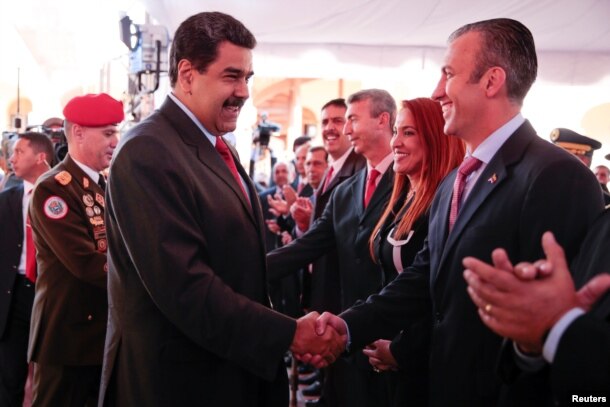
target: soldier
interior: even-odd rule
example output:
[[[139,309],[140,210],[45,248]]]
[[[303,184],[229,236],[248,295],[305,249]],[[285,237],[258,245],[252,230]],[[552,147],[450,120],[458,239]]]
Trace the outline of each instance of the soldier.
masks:
[[[569,152],[575,156],[588,167],[590,167],[594,150],[601,148],[601,143],[598,141],[580,134],[572,130],[564,128],[556,128],[551,132],[550,137],[551,141],[555,144]]]
[[[598,141],[566,128],[556,128],[551,133],[550,138],[553,143],[564,149],[572,154],[576,157],[588,167],[590,168],[594,151],[601,148],[602,144]],[[601,185],[605,205],[610,204],[610,194],[604,188],[605,185]]]
[[[124,119],[122,103],[103,93],[74,97],[64,108],[68,153],[64,160],[40,178],[35,188],[30,206],[30,215],[37,252],[38,272],[32,316],[28,357],[34,362],[33,395],[33,406],[72,406],[95,405],[99,387],[107,318],[107,291],[106,232],[104,222],[104,200],[105,178],[100,172],[108,167],[118,140],[117,124]]]

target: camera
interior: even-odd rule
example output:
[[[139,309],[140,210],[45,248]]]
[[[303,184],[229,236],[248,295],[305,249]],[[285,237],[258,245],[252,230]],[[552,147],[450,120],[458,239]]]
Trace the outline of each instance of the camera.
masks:
[[[280,126],[277,124],[266,120],[268,116],[265,112],[261,114],[261,120],[258,125],[258,126],[254,133],[253,142],[261,147],[268,147],[271,137],[272,133],[280,130]]]
[[[52,167],[64,159],[68,152],[67,140],[63,128],[63,120],[59,118],[54,117],[46,120],[40,125],[33,125],[26,128],[27,131],[35,131],[45,135],[50,139],[53,145],[55,156],[52,163],[49,163]]]

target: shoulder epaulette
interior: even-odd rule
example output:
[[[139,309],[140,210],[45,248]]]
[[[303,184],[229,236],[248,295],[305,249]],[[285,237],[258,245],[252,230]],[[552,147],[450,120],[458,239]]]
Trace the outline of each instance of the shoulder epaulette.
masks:
[[[54,178],[55,178],[58,183],[64,186],[68,185],[71,181],[72,177],[70,173],[66,171],[61,171],[60,173],[56,174]]]

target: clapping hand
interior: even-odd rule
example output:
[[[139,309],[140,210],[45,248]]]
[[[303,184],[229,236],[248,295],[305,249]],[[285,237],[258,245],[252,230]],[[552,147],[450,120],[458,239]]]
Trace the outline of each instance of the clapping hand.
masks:
[[[284,199],[287,201],[288,207],[292,206],[293,204],[296,200],[298,196],[296,191],[290,185],[286,185],[282,188],[282,192],[284,196]]]
[[[524,352],[531,353],[541,353],[544,336],[565,313],[576,306],[588,310],[610,287],[610,274],[601,274],[592,279],[576,293],[563,248],[556,242],[552,233],[546,232],[542,238],[542,245],[546,258],[533,263],[519,263],[514,268],[504,249],[496,249],[492,254],[493,266],[474,258],[468,257],[462,261],[465,267],[464,276],[468,284],[468,293],[477,306],[482,322],[499,335],[513,339]]]
[[[290,212],[292,217],[301,231],[303,232],[308,231],[310,223],[311,215],[313,211],[313,205],[309,199],[309,198],[298,197],[294,203],[290,208]]]
[[[276,194],[274,198],[270,195],[267,196],[268,203],[270,207],[269,212],[273,214],[273,215],[277,217],[288,214],[290,206],[287,201],[283,199],[279,194]]]

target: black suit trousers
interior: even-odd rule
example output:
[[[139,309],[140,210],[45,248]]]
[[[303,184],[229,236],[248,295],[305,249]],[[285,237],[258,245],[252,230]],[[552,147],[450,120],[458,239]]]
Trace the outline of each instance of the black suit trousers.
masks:
[[[25,279],[24,275],[17,275],[14,282],[12,302],[5,332],[0,341],[0,406],[22,406],[24,395],[24,389],[28,371],[27,352],[32,305],[34,296],[34,285]]]
[[[32,407],[52,407],[56,406],[71,407],[85,407],[96,406],[98,398],[101,378],[101,365],[84,366],[42,365],[34,363],[34,379]]]

